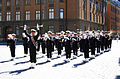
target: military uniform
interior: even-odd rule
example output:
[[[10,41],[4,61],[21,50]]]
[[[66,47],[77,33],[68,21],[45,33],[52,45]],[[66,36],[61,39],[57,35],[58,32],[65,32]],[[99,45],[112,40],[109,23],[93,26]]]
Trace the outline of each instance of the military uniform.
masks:
[[[39,36],[39,30],[37,30],[37,35],[34,35],[34,36],[27,33],[25,28],[24,30],[24,34],[25,32],[26,36],[28,36],[30,40],[29,39],[29,44],[30,56],[30,62],[32,63],[36,63],[36,54],[37,44],[37,40]],[[33,42],[33,40],[34,40],[34,41]]]

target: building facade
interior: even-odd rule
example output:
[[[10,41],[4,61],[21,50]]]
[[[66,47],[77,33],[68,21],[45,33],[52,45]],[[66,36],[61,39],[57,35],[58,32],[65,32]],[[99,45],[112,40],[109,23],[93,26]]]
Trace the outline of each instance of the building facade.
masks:
[[[108,30],[110,30],[114,32],[115,33],[120,33],[120,7],[116,2],[108,0],[107,3],[107,22]]]
[[[0,0],[0,35],[1,41],[6,39],[4,39],[8,33],[16,33],[18,38],[20,38],[22,34],[23,30],[23,26],[26,24],[28,27],[28,31],[32,28],[36,28],[34,27],[38,24],[37,23],[44,26],[41,30],[42,33],[49,31],[56,32],[69,30],[73,31],[82,30],[105,30],[107,29],[106,24],[106,0]]]

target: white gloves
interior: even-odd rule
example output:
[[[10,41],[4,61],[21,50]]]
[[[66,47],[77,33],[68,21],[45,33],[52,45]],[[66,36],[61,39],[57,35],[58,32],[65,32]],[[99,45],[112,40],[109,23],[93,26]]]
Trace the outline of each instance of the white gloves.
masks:
[[[38,23],[37,25],[37,30],[39,30],[39,26],[40,27]]]
[[[24,30],[26,30],[27,26],[28,25],[24,25]]]

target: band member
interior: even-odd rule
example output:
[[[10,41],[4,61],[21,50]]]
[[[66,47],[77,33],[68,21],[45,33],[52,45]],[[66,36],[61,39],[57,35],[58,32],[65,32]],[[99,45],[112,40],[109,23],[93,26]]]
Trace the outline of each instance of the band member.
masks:
[[[90,46],[92,58],[95,58],[95,47],[96,49],[95,45],[96,41],[95,35],[95,32],[93,31],[89,40],[90,40]]]
[[[84,44],[83,45],[84,38],[83,33],[81,33],[79,42],[80,48],[80,52],[83,52]]]
[[[41,44],[42,50],[42,54],[45,55],[46,42],[47,38],[46,36],[45,38],[45,33],[41,39]]]
[[[82,42],[83,42],[84,46],[83,45],[84,56],[85,60],[83,61],[88,62],[89,60],[89,38],[86,34],[82,36],[84,37],[84,38]]]
[[[71,57],[71,39],[70,41],[71,37],[70,38],[69,34],[68,30],[66,35],[67,35],[65,38],[65,47],[66,57],[66,61],[69,62]]]
[[[35,64],[36,63],[36,50],[38,48],[37,40],[39,36],[39,26],[37,25],[37,34],[36,34],[36,30],[35,29],[31,29],[31,34],[28,34],[26,30],[26,27],[28,27],[26,25],[24,26],[24,32],[26,34],[26,36],[28,36],[29,37],[30,62],[31,62],[31,67],[29,67],[33,69],[36,64]],[[36,35],[35,35],[36,34]]]
[[[52,33],[48,32],[47,40],[46,41],[47,53],[47,59],[48,57],[47,62],[50,62],[52,57],[52,42],[50,38],[51,38],[51,34]]]
[[[61,56],[62,44],[62,40],[60,36],[60,33],[58,33],[58,35],[56,37],[56,46],[58,53],[58,58],[62,57]]]
[[[108,41],[109,37],[107,31],[105,33],[104,45],[105,43],[105,51],[108,51]]]
[[[16,35],[14,34],[9,35],[9,39],[8,37],[9,42],[8,43],[10,48],[11,54],[12,59],[10,60],[14,60],[15,58],[15,54],[16,42]]]
[[[21,34],[24,36],[22,37],[23,41],[24,51],[25,57],[26,57],[28,53],[28,37],[24,34],[26,33]]]
[[[77,33],[74,33],[74,37],[72,39],[73,42],[72,43],[73,50],[74,58],[77,58],[78,52],[77,54],[78,50],[78,47],[79,49],[78,44],[78,40]]]
[[[98,31],[96,42],[97,46],[97,53],[99,56],[100,52],[100,44],[101,46],[100,37],[100,31]]]
[[[101,53],[104,53],[104,45],[105,47],[104,43],[105,35],[104,37],[104,32],[102,30],[100,37],[101,49]]]

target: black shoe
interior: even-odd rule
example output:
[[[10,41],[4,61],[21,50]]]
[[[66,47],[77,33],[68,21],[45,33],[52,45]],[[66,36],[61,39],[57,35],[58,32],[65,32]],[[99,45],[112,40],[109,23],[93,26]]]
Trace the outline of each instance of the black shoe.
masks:
[[[28,69],[35,69],[35,67],[31,67]]]

